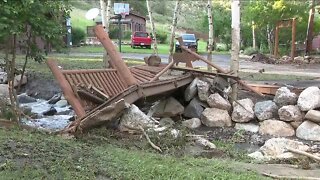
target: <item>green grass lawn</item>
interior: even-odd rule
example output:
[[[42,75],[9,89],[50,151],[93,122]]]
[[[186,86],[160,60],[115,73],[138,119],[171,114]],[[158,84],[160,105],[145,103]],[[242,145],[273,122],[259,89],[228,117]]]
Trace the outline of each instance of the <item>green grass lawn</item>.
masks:
[[[108,179],[190,179],[261,179],[262,177],[253,172],[243,170],[232,167],[233,161],[226,161],[214,159],[207,159],[187,157],[176,157],[159,154],[155,152],[145,152],[134,149],[126,149],[117,147],[108,143],[106,139],[97,140],[87,139],[83,137],[79,139],[65,139],[59,136],[45,134],[38,132],[30,132],[23,130],[14,129],[8,130],[0,129],[0,175],[4,180],[9,179]]]

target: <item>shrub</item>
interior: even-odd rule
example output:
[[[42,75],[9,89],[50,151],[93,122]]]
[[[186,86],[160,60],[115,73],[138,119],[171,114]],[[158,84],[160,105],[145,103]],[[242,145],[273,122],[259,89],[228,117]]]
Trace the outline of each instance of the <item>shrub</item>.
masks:
[[[260,51],[257,49],[252,47],[248,47],[244,49],[244,54],[246,55],[250,55],[258,53]]]
[[[157,37],[156,37],[159,42],[161,43],[165,43],[167,40],[167,32],[163,31],[159,31],[155,34],[157,34]]]
[[[85,40],[86,35],[85,31],[79,28],[76,27],[72,29],[72,41],[73,45],[80,45],[80,42]]]

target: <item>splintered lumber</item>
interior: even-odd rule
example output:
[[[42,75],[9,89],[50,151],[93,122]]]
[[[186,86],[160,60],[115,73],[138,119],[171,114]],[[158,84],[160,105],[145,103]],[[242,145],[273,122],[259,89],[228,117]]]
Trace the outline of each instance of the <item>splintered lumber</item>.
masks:
[[[268,173],[262,173],[262,175],[276,179],[283,179],[298,180],[302,180],[300,179],[307,180],[320,180],[320,178],[314,177],[310,177],[294,176],[288,176],[276,175]]]
[[[192,51],[186,47],[184,46],[180,46],[182,49],[188,52],[199,59],[205,62],[213,67],[217,69],[217,71],[225,74],[229,73],[225,70],[214,64],[198,54]],[[238,79],[237,81],[236,79],[237,82],[249,90],[256,93],[257,94],[261,96],[265,96],[262,93],[254,89],[249,86],[243,81]],[[181,37],[180,36],[179,41],[181,40],[182,41]]]
[[[306,156],[314,160],[319,161],[320,161],[320,157],[314,155],[306,152],[295,149],[289,148],[288,146],[287,150],[290,152],[296,153],[297,154]]]
[[[106,99],[109,99],[110,97],[94,86],[90,84],[89,87],[89,89],[93,90],[94,92],[103,97]]]
[[[64,131],[64,132],[75,133],[80,133],[85,132],[91,129],[105,124],[113,120],[118,118],[122,115],[124,110],[127,108],[124,100],[122,99],[108,106],[104,107],[85,117],[81,119],[78,119],[69,125]]]
[[[84,90],[78,90],[76,91],[78,95],[89,100],[94,103],[99,104],[101,104],[105,102],[104,100],[97,96],[96,96],[93,94]]]
[[[171,61],[166,67],[157,74],[156,75],[155,77],[150,80],[150,82],[152,82],[156,80],[170,68],[174,65],[175,62],[173,61]]]

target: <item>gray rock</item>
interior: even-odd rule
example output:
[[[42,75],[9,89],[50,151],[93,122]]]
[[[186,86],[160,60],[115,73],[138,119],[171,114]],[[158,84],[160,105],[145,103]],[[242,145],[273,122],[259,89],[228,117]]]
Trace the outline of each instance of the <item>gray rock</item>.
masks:
[[[50,109],[44,112],[43,111],[43,115],[48,116],[52,116],[56,114],[57,112],[57,110],[53,107],[50,108]]]
[[[292,121],[302,121],[303,119],[303,115],[298,106],[290,105],[286,105],[288,106],[284,106],[279,109],[278,112],[280,120],[285,121],[291,122]]]
[[[209,96],[209,92],[210,84],[204,81],[200,80],[198,80],[197,85],[198,92],[198,96],[200,100],[206,102]]]
[[[213,93],[215,94],[211,94],[208,98],[207,101],[208,105],[212,108],[216,108],[225,110],[229,111],[231,109],[231,105],[230,102],[225,99],[217,93]]]
[[[9,96],[9,86],[6,84],[0,84],[0,98],[8,98]]]
[[[62,95],[63,94],[59,93],[57,94],[56,94],[51,98],[48,100],[48,104],[54,104],[58,102],[60,100],[61,100]]]
[[[198,137],[195,141],[196,144],[203,147],[211,149],[215,149],[216,147],[217,146],[208,140],[201,137]]]
[[[265,135],[282,136],[286,137],[287,136],[293,136],[295,133],[295,131],[293,127],[288,123],[282,121],[271,119],[273,120],[266,120],[260,123],[259,133]]]
[[[296,136],[301,139],[315,141],[320,141],[320,125],[317,124],[310,121],[304,121],[296,130]]]
[[[303,119],[302,121],[296,121],[290,122],[290,125],[295,129],[296,129],[303,123]]]
[[[183,116],[184,115],[185,117],[192,118],[200,118],[202,113],[204,109],[204,108],[201,103],[197,98],[193,98],[184,110]]]
[[[282,87],[277,90],[274,98],[274,102],[280,107],[287,105],[294,105],[298,102],[297,101],[298,98],[296,94],[292,92],[286,87]]]
[[[197,78],[195,78],[189,85],[186,89],[184,93],[184,95],[185,101],[189,101],[194,98],[194,97],[197,93],[197,84],[199,79]]]
[[[320,90],[318,87],[312,86],[314,87],[309,87],[302,91],[300,95],[299,96],[297,105],[298,105],[301,111],[307,111],[320,107]]]
[[[21,80],[22,75],[17,75],[16,77],[15,75],[14,82],[14,87],[18,87],[20,83],[20,78]],[[25,85],[27,82],[27,77],[25,74],[22,79],[21,85]]]
[[[54,104],[58,107],[62,107],[60,108],[68,106],[68,104],[67,100],[60,100]]]
[[[7,83],[8,79],[7,74],[6,72],[0,72],[0,84],[3,84]]]
[[[276,117],[278,110],[278,106],[273,101],[269,100],[267,101],[257,102],[256,105],[255,103],[254,112],[257,118],[261,121],[274,118]]]
[[[235,129],[249,131],[247,132],[257,133],[259,130],[259,125],[251,123],[236,123],[235,125]]]
[[[162,100],[158,103],[152,107],[153,112],[154,111],[152,116],[157,117],[173,117],[179,115],[180,115],[184,112],[184,108],[175,98],[171,97],[170,98],[163,100]]]
[[[289,159],[297,157],[297,155],[287,151],[287,147],[288,148],[294,149],[302,151],[307,151],[311,148],[301,142],[284,138],[272,138],[268,140],[267,140],[263,146],[257,151],[251,154],[248,155],[258,160],[267,161],[273,159]]]
[[[137,129],[140,126],[144,128],[153,127],[154,125],[154,123],[151,118],[143,113],[138,107],[133,104],[130,105],[130,106],[124,113],[121,117],[120,120],[119,128],[121,131],[125,131],[129,128]]]
[[[18,102],[22,104],[36,102],[37,100],[35,98],[31,97],[24,93],[22,94],[21,94],[17,96]]]
[[[320,111],[314,110],[309,110],[305,116],[305,119],[312,121],[316,123],[320,123]]]
[[[206,108],[203,112],[201,118],[202,123],[207,126],[210,127],[223,127],[228,126],[228,127],[232,125],[232,122],[230,117],[228,113],[228,111],[215,108]]]
[[[232,119],[234,122],[249,122],[249,121],[254,119],[255,115],[253,110],[254,104],[251,99],[250,99],[246,98],[248,99],[244,99],[237,101],[240,103],[233,102],[233,106]],[[238,105],[241,104],[242,106]]]
[[[27,115],[31,114],[32,110],[32,108],[27,106],[23,106],[21,107],[20,108],[20,109],[23,113]]]
[[[195,129],[200,127],[201,125],[202,124],[200,119],[198,118],[194,118],[190,119],[187,120],[183,121],[182,120],[182,125],[190,129]]]
[[[161,126],[163,126],[170,127],[174,125],[175,123],[171,118],[167,117],[163,118],[161,118],[159,122]]]

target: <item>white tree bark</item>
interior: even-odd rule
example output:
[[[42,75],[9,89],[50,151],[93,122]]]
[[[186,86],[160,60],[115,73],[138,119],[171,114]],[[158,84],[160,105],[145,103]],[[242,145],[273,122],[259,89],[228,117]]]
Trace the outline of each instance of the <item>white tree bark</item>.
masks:
[[[232,23],[231,22],[232,34],[232,40],[231,59],[231,70],[233,74],[233,75],[238,76],[239,68],[239,61],[240,41],[240,0],[231,0]],[[232,100],[237,100],[238,88],[238,84],[233,82],[232,85],[232,95],[231,93]]]
[[[111,0],[108,0],[107,3],[106,15],[105,24],[105,30],[108,34],[109,30],[110,21],[111,11]]]
[[[207,59],[212,62],[213,62],[212,57],[213,38],[213,30],[214,32],[213,25],[212,8],[212,1],[210,0],[208,0],[207,8],[208,18],[209,34],[208,51]],[[208,71],[212,71],[212,67],[209,65],[207,65],[207,67]]]
[[[152,13],[149,0],[146,0],[147,7],[149,16],[149,18],[151,25],[153,37],[154,38],[153,45],[154,54],[158,55],[157,43],[156,32],[154,24],[152,17]]]
[[[255,24],[253,20],[252,22],[252,37],[253,43],[252,47],[255,49],[256,49],[256,42],[255,29]]]
[[[181,3],[181,0],[176,0],[176,3],[173,16],[173,20],[171,29],[170,46],[169,52],[170,52],[169,61],[170,63],[173,59],[172,58],[173,52],[175,41],[175,33],[177,22],[177,16],[179,12]]]
[[[105,27],[106,21],[106,4],[104,0],[100,0],[100,11],[101,9],[100,13],[101,11],[102,26]]]

